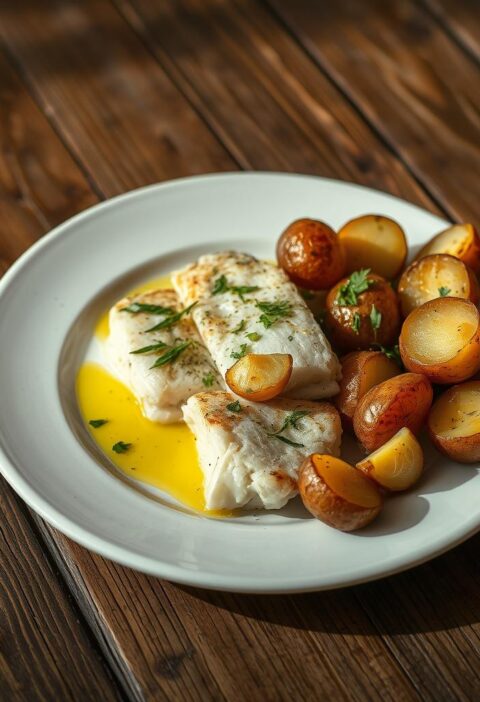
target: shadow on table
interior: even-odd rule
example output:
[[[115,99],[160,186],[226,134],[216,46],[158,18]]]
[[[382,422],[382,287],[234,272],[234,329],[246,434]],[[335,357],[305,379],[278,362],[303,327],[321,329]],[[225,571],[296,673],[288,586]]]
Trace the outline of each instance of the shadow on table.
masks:
[[[480,533],[451,552],[413,570],[375,582],[335,591],[293,595],[245,595],[202,590],[176,585],[186,596],[202,602],[208,607],[212,606],[252,619],[291,629],[347,635],[366,635],[370,636],[406,634],[446,630],[475,624],[480,621],[480,560],[478,556],[480,548]]]

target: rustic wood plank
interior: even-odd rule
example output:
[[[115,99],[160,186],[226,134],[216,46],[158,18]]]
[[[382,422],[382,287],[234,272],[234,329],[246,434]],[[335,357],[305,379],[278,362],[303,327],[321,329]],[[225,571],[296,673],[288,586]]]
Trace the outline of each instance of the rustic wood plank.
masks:
[[[458,41],[458,43],[471,53],[478,60],[480,60],[480,9],[478,0],[463,0],[459,3],[458,0],[423,0],[424,3],[432,13],[442,24],[446,31]]]
[[[412,178],[405,178],[405,170],[377,138],[338,91],[272,17],[256,0],[222,3],[210,0],[176,0],[166,3],[156,0],[114,0],[116,4],[159,60],[181,85],[194,92],[197,108],[227,144],[234,144],[240,162],[256,169],[298,171],[345,179],[397,193],[406,198],[431,207],[423,191]]]
[[[0,477],[0,598],[1,626],[0,687],[4,700],[85,700],[89,699],[116,700],[121,698],[116,685],[104,663],[97,648],[84,624],[78,620],[78,613],[54,573],[30,524],[9,487]]]
[[[479,75],[477,66],[451,39],[423,7],[412,0],[367,0],[361,3],[343,0],[333,3],[318,3],[313,0],[266,0],[275,9],[318,63],[358,107],[382,136],[401,157],[408,167],[438,201],[445,204],[456,218],[477,220],[479,214],[480,182],[472,176],[480,170],[480,130],[478,116],[480,110]]]

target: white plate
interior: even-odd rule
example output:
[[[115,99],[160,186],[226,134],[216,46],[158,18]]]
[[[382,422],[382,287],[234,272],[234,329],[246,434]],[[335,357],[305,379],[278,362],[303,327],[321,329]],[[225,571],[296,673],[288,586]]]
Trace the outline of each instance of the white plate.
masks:
[[[294,175],[249,173],[196,177],[141,189],[97,206],[71,219],[36,244],[15,264],[0,283],[0,460],[3,474],[19,494],[47,521],[76,541],[106,557],[151,574],[191,585],[247,592],[286,592],[334,588],[377,578],[413,566],[457,544],[476,531],[480,524],[480,477],[476,468],[450,463],[432,450],[429,454],[427,475],[415,491],[389,501],[382,516],[370,527],[355,534],[342,534],[308,517],[298,503],[284,511],[222,521],[212,520],[176,509],[129,486],[105,468],[105,461],[94,449],[80,420],[73,392],[76,370],[86,354],[95,319],[122,293],[143,280],[166,273],[205,252],[229,247],[272,258],[277,235],[289,221],[302,216],[317,217],[337,227],[353,216],[371,212],[384,213],[398,220],[406,229],[410,244],[419,245],[446,224],[439,218],[391,196],[347,183]]]

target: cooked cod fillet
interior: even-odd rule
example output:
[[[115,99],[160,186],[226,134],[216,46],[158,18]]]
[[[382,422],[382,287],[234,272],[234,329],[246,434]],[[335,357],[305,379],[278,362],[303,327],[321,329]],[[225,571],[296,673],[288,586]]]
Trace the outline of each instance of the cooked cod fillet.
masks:
[[[279,509],[297,494],[297,473],[303,459],[314,452],[338,455],[340,446],[341,425],[338,413],[332,405],[301,400],[279,399],[266,403],[252,403],[237,400],[229,393],[219,391],[200,393],[191,397],[183,408],[184,419],[195,435],[199,460],[204,476],[204,490],[207,509],[232,509],[237,507]]]
[[[288,279],[285,273],[274,264],[256,259],[252,256],[235,252],[225,252],[202,256],[198,261],[172,274],[172,283],[182,303],[186,306],[198,301],[191,313],[203,340],[223,376],[241,355],[248,353],[290,353],[293,358],[293,371],[284,395],[292,397],[319,399],[332,396],[338,392],[340,365],[328,341],[295,287]]]
[[[151,332],[145,331],[166,319],[166,314],[132,313],[124,310],[133,303],[165,307],[177,311],[181,308],[175,291],[162,289],[122,299],[111,308],[109,316],[110,333],[106,343],[107,360],[112,370],[133,392],[147,418],[162,423],[170,423],[182,420],[181,405],[192,395],[208,386],[216,389],[225,387],[210,356],[200,339],[189,314],[184,316],[170,328]],[[176,348],[187,340],[190,344],[173,362],[151,369],[155,361],[172,348]],[[161,342],[166,345],[147,353],[135,354],[130,352]]]

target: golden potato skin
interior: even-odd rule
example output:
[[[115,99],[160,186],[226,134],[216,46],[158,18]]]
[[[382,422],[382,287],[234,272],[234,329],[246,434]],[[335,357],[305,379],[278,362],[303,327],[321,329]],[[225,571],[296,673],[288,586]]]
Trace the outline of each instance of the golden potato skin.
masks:
[[[441,384],[450,384],[459,383],[472,377],[480,368],[480,317],[477,310],[478,322],[477,330],[469,342],[453,357],[445,361],[427,364],[413,359],[409,330],[414,321],[423,310],[434,306],[440,311],[444,305],[455,303],[467,305],[476,310],[475,305],[469,301],[458,298],[445,297],[432,300],[417,308],[407,317],[403,324],[399,340],[399,348],[402,361],[406,369],[414,373],[424,374],[431,382]]]
[[[313,290],[322,290],[330,288],[345,274],[345,255],[336,233],[326,224],[317,220],[305,218],[294,221],[288,226],[279,238],[276,251],[278,264],[295,284],[302,288]]]
[[[298,482],[299,493],[304,505],[313,516],[329,526],[345,532],[350,532],[365,527],[374,520],[381,510],[382,506],[382,501],[379,493],[379,506],[371,508],[362,507],[349,502],[336,494],[326,483],[316,470],[314,462],[314,455],[306,458],[299,469]]]
[[[424,375],[415,373],[403,373],[373,387],[361,398],[354,413],[353,424],[355,434],[368,452],[372,452],[384,444],[398,432],[400,428],[406,426],[416,435],[422,426],[432,403],[433,393],[430,382]]]
[[[326,302],[325,324],[328,336],[333,345],[340,351],[365,350],[376,344],[384,346],[390,346],[395,344],[397,340],[401,322],[398,299],[390,284],[381,276],[371,273],[367,278],[374,284],[367,290],[359,295],[357,305],[341,305],[336,302],[341,287],[347,283],[348,278],[344,278],[329,292]],[[380,327],[377,330],[373,329],[370,317],[373,305],[382,316]],[[356,314],[360,315],[360,325],[357,334],[352,325]]]
[[[340,391],[334,399],[334,403],[339,411],[344,429],[353,429],[353,417],[355,409],[360,399],[372,386],[401,373],[401,369],[396,362],[388,358],[381,351],[352,351],[341,359],[342,371],[342,378],[340,382]]]
[[[450,266],[457,270],[456,274],[460,279],[458,288],[451,292],[450,296],[457,296],[469,300],[476,305],[480,299],[480,287],[475,274],[464,262],[448,254],[432,254],[413,261],[403,273],[398,284],[398,295],[403,316],[406,317],[414,309],[431,300],[441,297],[439,290],[442,286],[441,269]],[[423,271],[430,267],[436,267],[439,273],[438,286],[432,295],[422,284]]]
[[[477,275],[480,274],[480,235],[474,226],[468,223],[457,225],[453,225],[435,236],[422,248],[415,258],[417,260],[431,254],[438,253],[442,253],[449,254],[461,260],[473,270]]]
[[[429,436],[433,443],[438,449],[442,453],[453,460],[460,463],[470,464],[480,462],[480,432],[467,436],[449,437],[439,433],[436,425],[436,421],[438,413],[442,412],[449,413],[454,396],[466,388],[475,388],[480,394],[480,380],[470,380],[469,382],[453,386],[444,392],[435,402],[429,414],[427,425]],[[480,413],[480,405],[478,410]]]

